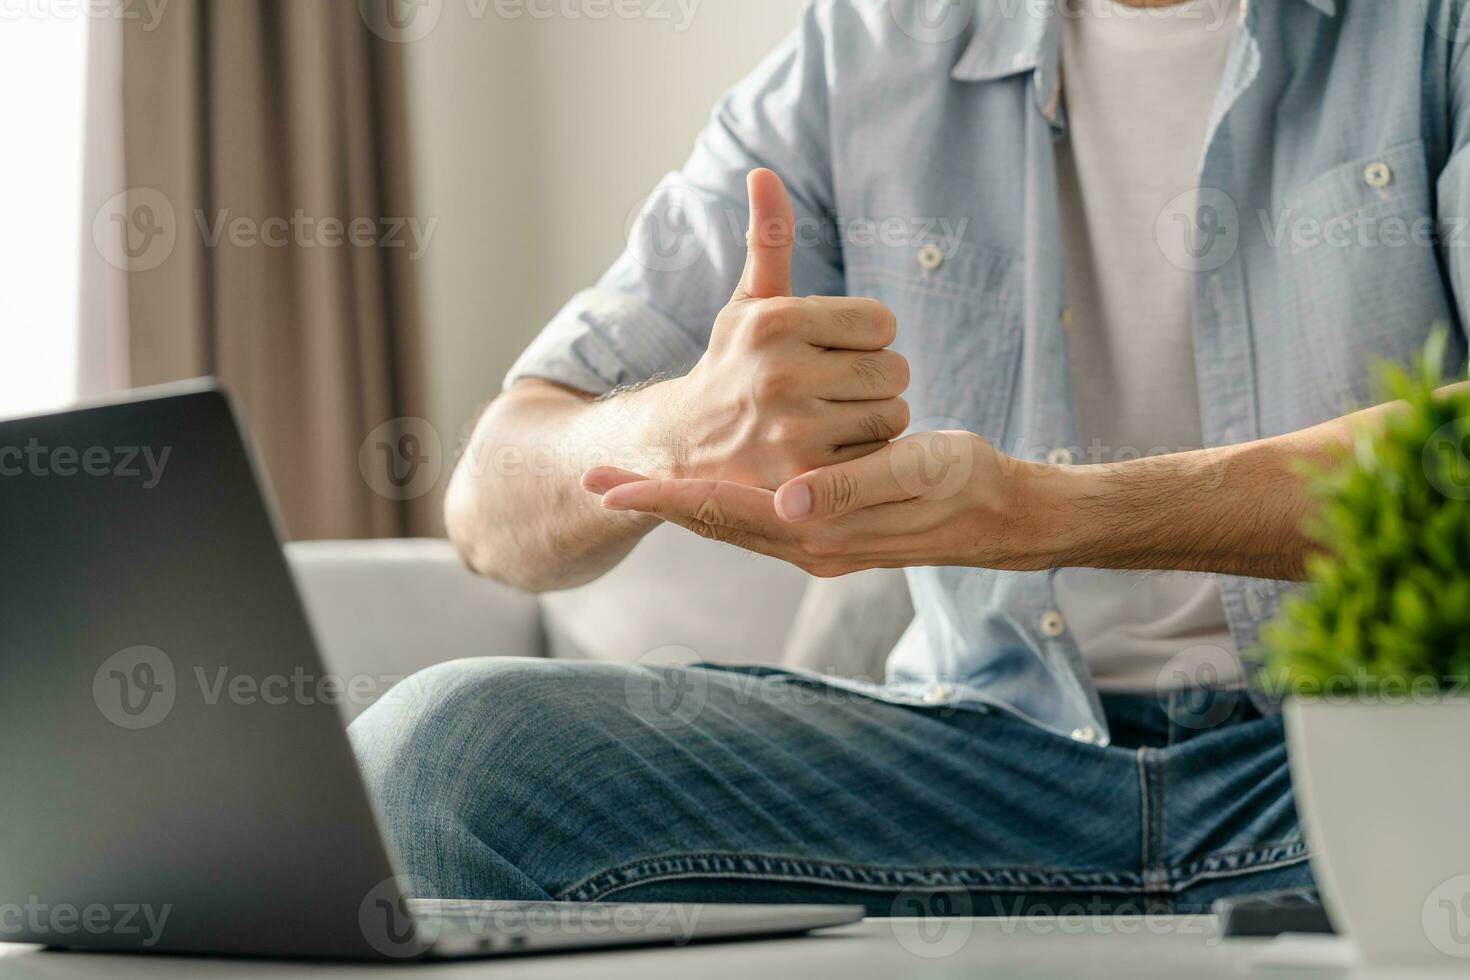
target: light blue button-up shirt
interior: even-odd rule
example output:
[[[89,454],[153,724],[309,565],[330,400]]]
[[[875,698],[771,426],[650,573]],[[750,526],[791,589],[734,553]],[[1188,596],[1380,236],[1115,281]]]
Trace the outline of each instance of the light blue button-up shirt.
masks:
[[[721,102],[687,164],[657,187],[620,258],[595,288],[575,297],[522,356],[506,380],[540,376],[595,393],[692,368],[744,265],[745,173],[764,165],[786,179],[798,216],[794,279],[798,294],[874,296],[894,310],[913,379],[907,396],[917,428],[964,428],[1019,458],[1087,460],[1077,439],[1068,351],[1054,144],[1066,130],[1056,0],[819,0],[807,9],[797,32]],[[1159,246],[1197,274],[1193,329],[1204,440],[1212,447],[1299,430],[1370,403],[1374,359],[1407,360],[1438,321],[1454,324],[1447,369],[1463,364],[1470,222],[1470,67],[1470,27],[1461,0],[1245,0],[1235,35],[1211,119],[1194,213],[1159,216]],[[882,697],[1006,710],[1060,734],[1106,742],[1108,728],[1078,646],[1055,611],[1051,575],[926,566],[907,572],[917,616],[891,657]],[[1260,623],[1275,614],[1284,583],[1220,577],[1231,633],[1249,661]]]

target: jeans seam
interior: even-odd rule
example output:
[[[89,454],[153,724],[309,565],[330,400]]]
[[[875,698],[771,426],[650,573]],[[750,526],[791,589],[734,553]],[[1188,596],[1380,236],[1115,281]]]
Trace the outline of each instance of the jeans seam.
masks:
[[[644,858],[595,873],[555,893],[559,901],[595,901],[613,892],[650,882],[694,878],[728,878],[794,882],[842,887],[868,891],[899,891],[916,886],[934,889],[977,887],[1006,892],[1073,891],[1130,893],[1141,886],[1137,873],[1122,871],[1070,871],[1036,868],[898,867],[822,861],[771,855],[730,852],[700,852],[687,854]]]
[[[1145,748],[1139,748],[1136,753],[1140,800],[1140,878],[1145,881],[1151,861],[1149,831],[1151,819],[1148,781],[1147,777]]]
[[[1138,762],[1142,802],[1141,813],[1143,848],[1141,858],[1141,876],[1144,895],[1150,897],[1168,896],[1171,892],[1171,871],[1165,863],[1165,786],[1157,752],[1145,747],[1138,750]]]
[[[1306,842],[1299,837],[1261,844],[1251,848],[1239,848],[1210,854],[1187,865],[1176,867],[1170,873],[1169,889],[1176,894],[1202,881],[1233,877],[1290,866],[1307,860],[1310,856]]]

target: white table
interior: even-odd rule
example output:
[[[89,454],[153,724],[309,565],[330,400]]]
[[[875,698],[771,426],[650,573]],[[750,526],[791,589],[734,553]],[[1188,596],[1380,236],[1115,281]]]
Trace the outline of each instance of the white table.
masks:
[[[1274,980],[1367,977],[1350,969],[1345,946],[1332,938],[1298,937],[1264,941],[1220,940],[1212,917],[1161,917],[1144,919],[916,920],[867,919],[862,923],[801,938],[459,962],[409,967],[76,954],[0,945],[0,978],[7,980],[271,980],[299,977],[332,980],[392,974],[447,980],[485,976],[502,980],[623,976],[661,980],[704,980],[797,977],[803,980],[871,978],[1078,978],[1159,980],[1263,977]]]

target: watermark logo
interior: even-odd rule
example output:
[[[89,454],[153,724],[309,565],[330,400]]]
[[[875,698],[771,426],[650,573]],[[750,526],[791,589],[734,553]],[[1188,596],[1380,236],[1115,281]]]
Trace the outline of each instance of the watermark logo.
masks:
[[[1213,272],[1223,267],[1233,259],[1240,243],[1240,225],[1238,209],[1229,195],[1215,188],[1201,188],[1178,195],[1165,205],[1156,222],[1156,241],[1165,259],[1178,268],[1189,272]]]
[[[174,208],[167,196],[153,188],[142,187],[125,190],[109,199],[96,213],[91,227],[94,245],[104,260],[115,268],[127,272],[147,272],[163,264],[172,254],[177,241],[178,228]]]
[[[372,430],[361,443],[358,455],[359,470],[367,485],[381,497],[398,501],[416,499],[430,492],[438,483],[443,467],[443,449],[437,430],[426,420],[416,417],[400,417],[384,423]]]
[[[704,670],[685,666],[700,659],[689,647],[670,645],[655,649],[638,658],[625,676],[625,700],[633,714],[657,730],[672,731],[688,726],[701,714],[707,702],[709,690],[708,676]]]
[[[976,452],[975,439],[958,420],[945,417],[934,417],[921,420],[911,425],[911,434],[893,443],[889,452],[891,472],[902,489],[911,496],[934,500],[948,499],[962,492],[969,484],[974,472]]]
[[[910,953],[926,959],[939,959],[955,955],[967,945],[974,931],[974,911],[972,898],[966,889],[939,891],[919,886],[909,886],[896,895],[890,910],[892,931],[899,944]]]
[[[1426,442],[1423,452],[1423,467],[1432,486],[1446,497],[1455,500],[1470,500],[1470,420],[1459,419],[1440,428]]]
[[[1445,881],[1433,890],[1423,904],[1421,914],[1425,935],[1436,949],[1448,956],[1460,959],[1470,959],[1470,874],[1458,876]]]
[[[400,673],[368,674],[313,673],[298,665],[289,671],[258,675],[236,671],[225,665],[209,667],[197,665],[181,674],[170,657],[157,647],[139,646],[116,652],[98,669],[93,679],[94,700],[104,717],[123,728],[137,730],[151,727],[166,719],[181,697],[208,709],[220,705],[281,707],[325,705],[366,707],[378,702],[405,703],[417,697],[417,679]]]
[[[174,706],[177,690],[176,676],[172,661],[162,650],[151,646],[134,646],[111,655],[98,669],[93,677],[93,697],[98,709],[107,720],[121,728],[135,730],[151,728],[166,719]]]
[[[375,951],[387,957],[400,959],[414,957],[436,940],[441,930],[440,920],[431,916],[415,919],[409,907],[407,898],[415,892],[415,883],[410,876],[400,875],[381,882],[369,891],[360,904],[358,921],[362,936]]]
[[[1175,726],[1198,731],[1213,729],[1233,716],[1241,698],[1238,689],[1225,689],[1222,682],[1239,674],[1236,655],[1216,645],[1202,644],[1188,647],[1169,659],[1156,676],[1156,693]]]
[[[644,267],[657,272],[677,272],[689,269],[703,258],[712,232],[713,220],[705,203],[696,192],[684,187],[668,186],[639,201],[630,212],[625,223],[628,252]]]
[[[975,17],[975,0],[890,0],[890,14],[902,32],[917,41],[924,43],[944,43],[959,37],[969,26]]]
[[[443,0],[358,0],[359,12],[366,26],[377,36],[392,43],[411,43],[427,37],[436,27],[443,13]]]

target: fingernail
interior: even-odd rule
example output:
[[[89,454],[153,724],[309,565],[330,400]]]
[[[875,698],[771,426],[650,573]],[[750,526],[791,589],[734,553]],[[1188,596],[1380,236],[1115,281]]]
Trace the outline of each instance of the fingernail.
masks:
[[[626,511],[632,509],[619,503],[615,500],[610,500],[605,495],[601,502],[603,509],[610,511]]]
[[[776,507],[779,514],[784,520],[791,521],[801,520],[809,516],[812,510],[812,494],[809,486],[805,484],[793,484],[780,488],[776,498]]]

